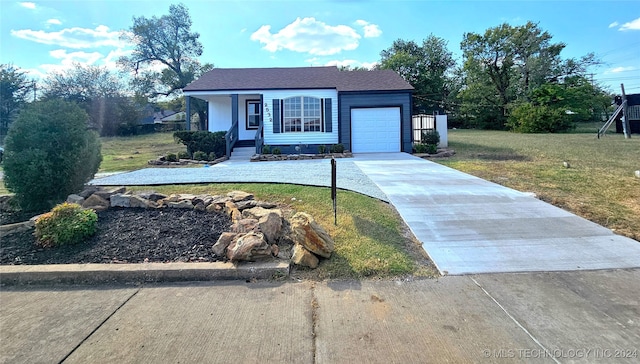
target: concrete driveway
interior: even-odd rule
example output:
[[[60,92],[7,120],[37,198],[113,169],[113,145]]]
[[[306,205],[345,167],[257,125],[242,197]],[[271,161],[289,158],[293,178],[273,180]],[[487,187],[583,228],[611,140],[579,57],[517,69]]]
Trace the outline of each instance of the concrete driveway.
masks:
[[[338,187],[362,193],[392,203],[442,273],[451,275],[485,273],[514,272],[590,270],[640,267],[640,242],[614,234],[610,230],[539,200],[534,197],[405,153],[358,154],[353,158],[338,160]],[[324,186],[330,186],[330,165],[328,160],[318,160],[252,163],[234,160],[225,162],[208,168],[152,168],[96,179],[90,183],[97,185],[141,185],[216,182],[248,182],[291,183]]]

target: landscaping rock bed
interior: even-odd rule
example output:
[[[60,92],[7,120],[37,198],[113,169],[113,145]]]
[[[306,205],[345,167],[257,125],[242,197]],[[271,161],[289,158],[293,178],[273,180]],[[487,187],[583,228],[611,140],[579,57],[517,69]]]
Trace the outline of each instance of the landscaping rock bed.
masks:
[[[313,154],[257,154],[253,155],[250,159],[251,162],[272,161],[299,160],[321,159],[344,158],[353,158],[353,153],[346,151],[342,153]]]
[[[255,200],[253,195],[242,191],[233,191],[225,195],[207,195],[175,194],[168,196],[153,192],[129,193],[123,187],[107,189],[90,186],[80,193],[68,196],[67,202],[79,204],[84,208],[95,210],[98,214],[98,232],[87,241],[79,244],[52,248],[42,248],[37,245],[32,232],[33,223],[5,232],[0,250],[0,264],[122,263],[171,262],[251,261],[274,258],[290,260],[294,245],[299,257],[302,250],[328,259],[333,251],[333,242],[324,229],[316,223],[312,217],[303,213],[297,213],[291,219],[291,224],[283,217],[283,213],[275,204]],[[305,260],[293,259],[294,264],[316,267],[318,263],[307,256]]]
[[[414,156],[425,159],[436,158],[444,158],[451,157],[455,155],[455,151],[452,149],[444,148],[440,149],[440,147],[435,154],[421,153],[413,153]]]

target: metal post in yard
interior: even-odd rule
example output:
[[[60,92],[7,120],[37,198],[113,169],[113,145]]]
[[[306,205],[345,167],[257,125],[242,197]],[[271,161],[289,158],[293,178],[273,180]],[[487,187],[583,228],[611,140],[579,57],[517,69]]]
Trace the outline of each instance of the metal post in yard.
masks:
[[[334,217],[334,225],[338,226],[337,225],[337,179],[336,166],[336,162],[335,158],[332,158],[331,161],[331,196],[333,205]]]

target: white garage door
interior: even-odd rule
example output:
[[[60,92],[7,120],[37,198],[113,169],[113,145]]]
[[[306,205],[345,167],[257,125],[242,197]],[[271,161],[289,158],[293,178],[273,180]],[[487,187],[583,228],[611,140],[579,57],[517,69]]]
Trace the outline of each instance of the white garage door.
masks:
[[[356,108],[351,110],[351,126],[352,152],[356,153],[373,152],[401,152],[400,107],[389,107],[387,108]]]

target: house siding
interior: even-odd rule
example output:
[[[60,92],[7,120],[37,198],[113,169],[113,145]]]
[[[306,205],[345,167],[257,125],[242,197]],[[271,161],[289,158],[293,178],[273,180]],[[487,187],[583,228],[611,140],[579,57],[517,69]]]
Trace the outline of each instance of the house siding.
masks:
[[[412,148],[411,137],[411,91],[404,91],[402,92],[343,92],[339,94],[339,112],[338,116],[340,120],[339,133],[339,142],[343,144],[347,150],[351,150],[351,110],[354,108],[370,108],[393,107],[400,107],[401,137],[401,150],[404,152],[411,152]]]
[[[227,131],[231,127],[232,113],[231,95],[224,95],[222,96],[212,96],[208,98],[209,106],[209,131]],[[253,129],[247,130],[246,125],[246,100],[260,100],[260,94],[238,94],[238,110],[239,136],[240,140],[253,140],[257,131]]]
[[[266,90],[262,92],[263,98],[264,139],[264,143],[268,145],[292,145],[305,144],[309,145],[334,144],[338,143],[338,112],[337,91],[334,89],[322,89],[310,90]],[[302,132],[294,133],[274,132],[274,123],[281,121],[274,119],[273,100],[280,100],[295,96],[307,96],[326,99],[331,99],[332,127],[330,132]]]

